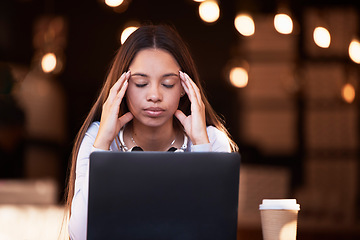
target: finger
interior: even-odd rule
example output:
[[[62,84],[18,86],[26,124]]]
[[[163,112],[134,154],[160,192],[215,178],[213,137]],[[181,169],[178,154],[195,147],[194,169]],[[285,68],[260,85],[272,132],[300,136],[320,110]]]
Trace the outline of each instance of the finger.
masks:
[[[118,97],[123,98],[128,87],[129,76],[127,73],[124,83],[123,83],[121,88],[120,89],[120,90],[117,95]]]
[[[184,88],[186,92],[188,95],[190,102],[195,103],[195,100],[197,104],[197,102],[195,92],[189,82],[187,78],[186,77],[185,73],[182,72],[182,77]]]
[[[125,71],[115,83],[110,90],[108,98],[108,101],[111,102],[115,99],[117,94],[121,88],[122,84],[123,86],[124,81],[128,79],[130,74],[130,71],[126,72]]]
[[[177,110],[174,115],[175,115],[175,116],[180,122],[184,127],[184,123],[187,117],[181,110]]]
[[[122,79],[123,80],[126,73],[124,72],[111,88],[109,92],[108,101],[111,102],[112,102],[114,98],[115,99],[117,93],[122,83]]]
[[[190,84],[189,80],[187,78],[186,83],[189,90],[189,98],[192,104],[191,105],[192,108],[196,108],[200,107],[200,102],[197,95],[196,94],[194,87]]]
[[[134,116],[133,115],[131,112],[128,112],[126,113],[120,117],[118,119],[117,130],[116,128],[117,134],[120,130],[124,125],[132,120]]]
[[[188,74],[185,73],[185,77],[187,80],[187,81],[190,85],[194,91],[195,93],[195,95],[199,105],[203,104],[202,103],[202,100],[200,91],[196,84],[193,81],[188,75]]]
[[[186,94],[187,92],[187,95],[189,91],[188,88],[185,83],[184,80],[181,79],[181,83],[182,87]]]
[[[117,93],[116,98],[113,102],[112,106],[114,106],[119,107],[122,101],[126,91],[128,87],[128,80],[126,80],[122,86],[119,92]]]
[[[184,75],[183,72],[179,71],[179,75],[181,84],[183,87],[185,91],[186,89],[187,88],[185,84],[185,80],[186,80]]]

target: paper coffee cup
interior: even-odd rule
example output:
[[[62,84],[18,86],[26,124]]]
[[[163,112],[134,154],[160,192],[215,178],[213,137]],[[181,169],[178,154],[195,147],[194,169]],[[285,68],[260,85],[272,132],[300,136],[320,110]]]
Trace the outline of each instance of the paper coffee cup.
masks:
[[[261,218],[263,237],[264,240],[295,240],[297,233],[297,220],[298,212],[300,209],[300,205],[296,203],[296,199],[264,199],[259,206],[259,210],[261,211]]]

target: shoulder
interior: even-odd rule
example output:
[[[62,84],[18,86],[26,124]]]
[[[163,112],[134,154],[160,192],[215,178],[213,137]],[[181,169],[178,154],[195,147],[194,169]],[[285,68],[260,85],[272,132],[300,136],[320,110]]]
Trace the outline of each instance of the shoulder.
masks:
[[[231,150],[229,139],[227,135],[225,133],[213,126],[207,126],[207,131],[210,143],[211,143],[213,151],[219,151],[230,152]]]
[[[96,136],[100,126],[100,122],[99,121],[95,121],[94,123],[93,121],[86,132],[87,135]]]
[[[87,143],[92,145],[94,142],[98,132],[100,124],[98,123],[100,122],[92,122],[85,133],[85,134],[82,140],[82,144]]]
[[[100,124],[99,122],[92,122],[85,133],[80,146],[80,150],[85,147],[90,149],[92,146],[94,142],[98,132]]]
[[[227,135],[225,133],[213,126],[207,126],[207,131],[209,138],[210,142],[211,140],[211,138],[219,138],[223,140],[227,140]]]
[[[100,127],[100,123],[99,121],[95,121],[93,122],[92,122],[85,134],[85,135],[84,139],[88,139],[88,142],[90,142],[92,147],[93,147],[93,145],[97,136]],[[116,141],[116,139],[114,139],[110,146],[110,150],[113,151],[113,150],[118,151],[119,149],[118,145]],[[99,151],[99,149],[95,149],[98,151]]]

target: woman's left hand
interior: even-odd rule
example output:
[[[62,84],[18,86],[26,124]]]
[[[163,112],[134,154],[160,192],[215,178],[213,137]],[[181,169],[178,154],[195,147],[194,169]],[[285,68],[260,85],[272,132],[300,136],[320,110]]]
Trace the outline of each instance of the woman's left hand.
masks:
[[[202,100],[200,90],[187,74],[180,71],[179,70],[181,83],[191,103],[191,115],[187,116],[180,110],[175,111],[175,115],[179,120],[183,126],[185,131],[190,138],[193,144],[196,145],[209,143],[209,141],[206,129],[205,105]]]

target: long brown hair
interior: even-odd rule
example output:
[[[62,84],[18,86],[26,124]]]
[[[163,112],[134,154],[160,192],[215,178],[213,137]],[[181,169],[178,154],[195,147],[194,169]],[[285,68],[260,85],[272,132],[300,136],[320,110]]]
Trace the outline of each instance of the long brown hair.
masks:
[[[96,101],[79,131],[76,137],[74,146],[72,152],[70,170],[66,192],[66,207],[69,212],[71,209],[71,204],[74,193],[75,175],[77,157],[82,140],[88,128],[93,121],[100,121],[102,106],[107,98],[109,93],[110,89],[118,79],[122,73],[127,71],[132,61],[137,53],[142,50],[152,48],[167,50],[176,60],[182,71],[187,73],[197,85],[200,90],[202,99],[205,105],[206,113],[206,119],[207,125],[212,125],[227,134],[231,145],[232,151],[237,151],[237,146],[231,138],[222,121],[215,112],[209,103],[205,95],[199,79],[198,73],[193,60],[187,47],[177,32],[171,27],[163,25],[147,25],[139,28],[129,36],[125,42],[119,49],[114,59],[106,80]],[[186,95],[180,99],[179,108],[187,115],[191,114],[190,101]],[[120,108],[120,116],[128,111],[126,101],[122,101]]]

